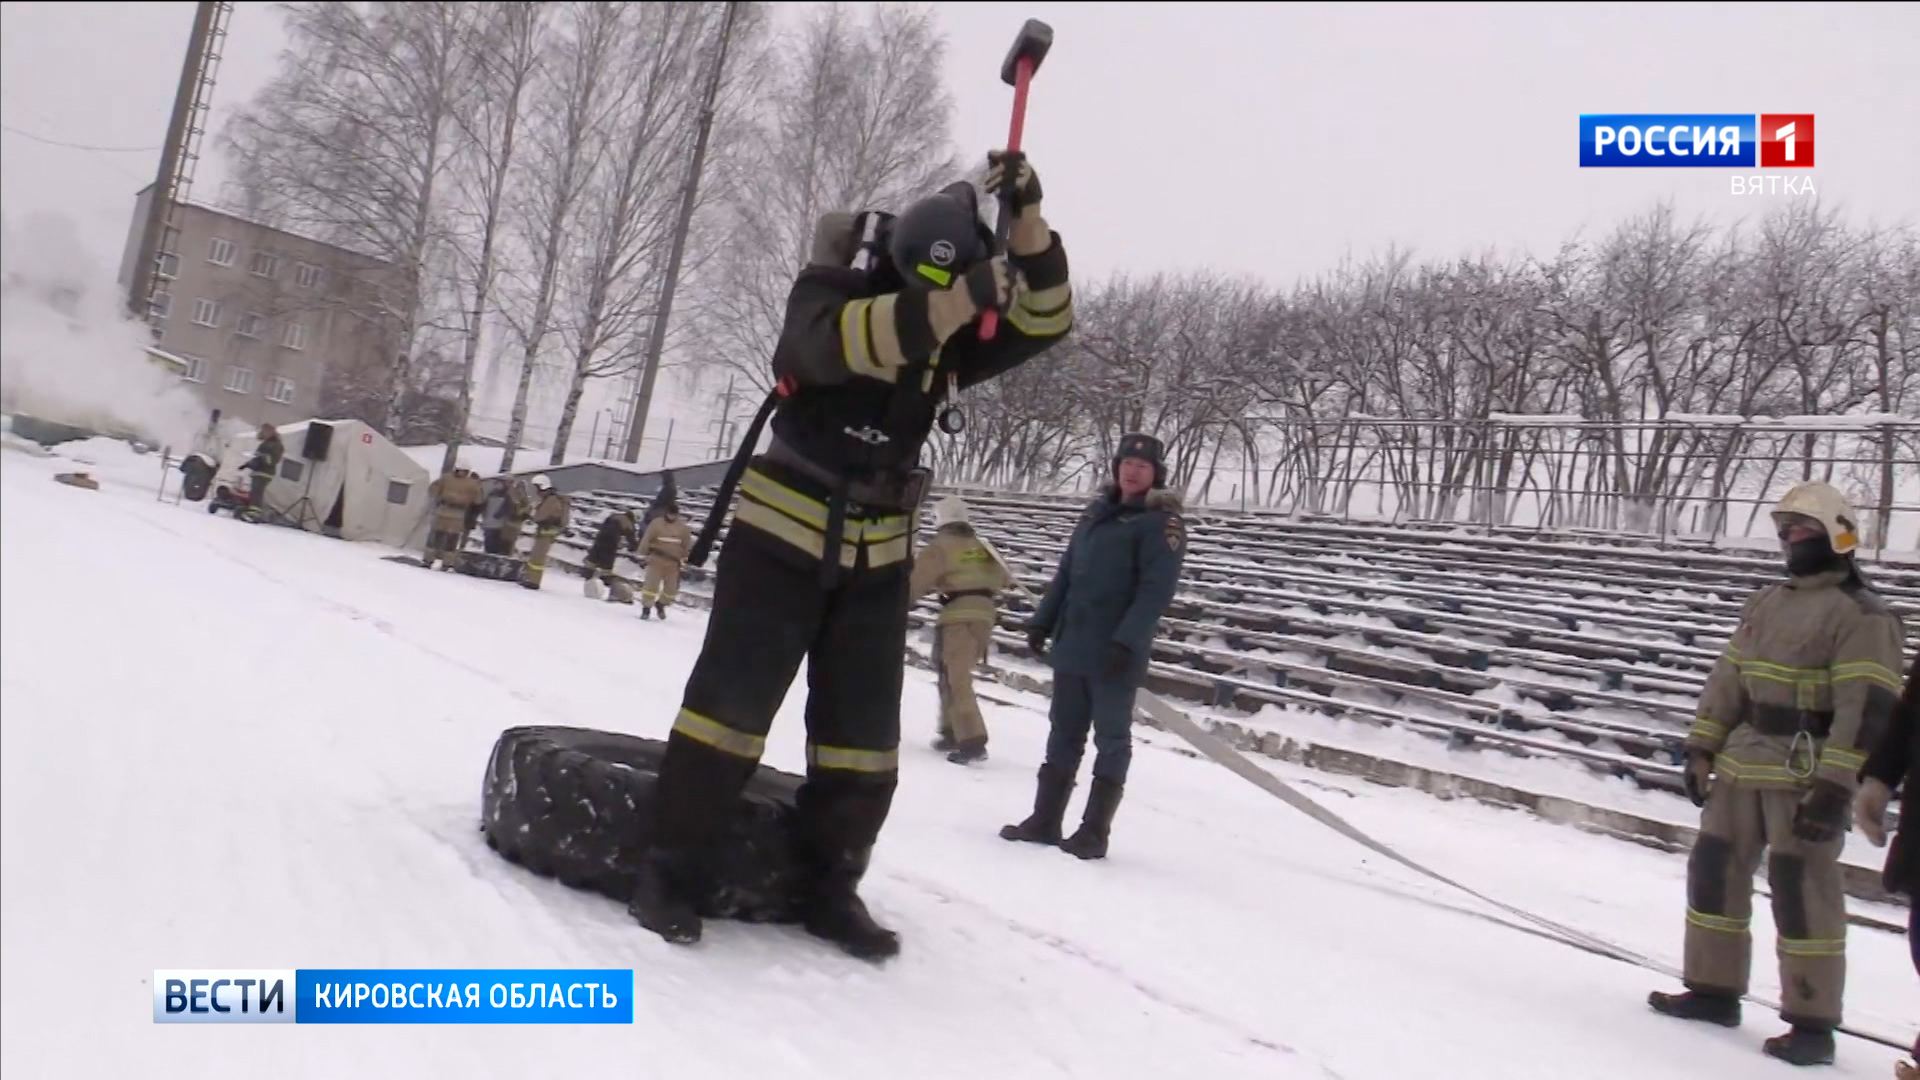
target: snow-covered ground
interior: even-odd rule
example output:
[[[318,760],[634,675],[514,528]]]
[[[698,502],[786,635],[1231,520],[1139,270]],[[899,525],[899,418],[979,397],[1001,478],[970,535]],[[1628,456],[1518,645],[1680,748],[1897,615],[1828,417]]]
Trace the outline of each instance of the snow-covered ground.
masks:
[[[1755,1008],[1741,1031],[1702,1030],[1650,1014],[1643,997],[1664,979],[1506,926],[1487,908],[1381,860],[1150,732],[1103,864],[1000,842],[994,830],[1027,810],[1045,722],[1032,708],[990,705],[994,760],[966,771],[923,749],[936,693],[928,675],[909,672],[902,788],[865,891],[877,914],[904,933],[903,957],[880,970],[844,958],[788,929],[718,924],[699,949],[675,950],[637,928],[618,906],[532,876],[490,854],[476,829],[481,773],[496,733],[515,724],[559,722],[663,736],[704,626],[698,612],[641,624],[630,608],[591,603],[563,576],[542,593],[380,561],[387,550],[238,522],[154,499],[158,462],[96,447],[97,493],[49,482],[73,460],[0,452],[0,639],[0,1071],[9,1076],[647,1076],[1143,1076],[1175,1071],[1212,1078],[1739,1078],[1788,1074],[1756,1051],[1778,1023]],[[638,993],[635,1028],[178,1028],[151,1023],[147,981],[156,967],[633,967]],[[1503,812],[1264,762],[1385,840],[1485,891],[1671,963],[1679,956],[1684,859]],[[1920,991],[1899,936],[1857,928],[1850,933],[1849,1020],[1895,1038],[1912,1038]],[[777,720],[767,760],[792,771],[802,764],[801,690]],[[1896,1052],[1848,1038],[1836,1077],[1888,1078]],[[1763,907],[1754,989],[1776,993]]]

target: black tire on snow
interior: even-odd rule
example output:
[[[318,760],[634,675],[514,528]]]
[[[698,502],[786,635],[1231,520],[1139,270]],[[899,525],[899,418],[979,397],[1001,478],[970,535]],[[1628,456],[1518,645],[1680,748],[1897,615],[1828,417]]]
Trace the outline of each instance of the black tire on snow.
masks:
[[[511,862],[574,887],[597,892],[624,903],[631,893],[640,856],[647,844],[658,768],[667,745],[662,741],[587,729],[539,726],[508,729],[496,740],[486,776],[481,824],[488,846]],[[736,812],[713,856],[711,891],[698,906],[704,916],[755,922],[798,922],[802,880],[795,822],[795,795],[803,779],[762,765],[747,785]]]

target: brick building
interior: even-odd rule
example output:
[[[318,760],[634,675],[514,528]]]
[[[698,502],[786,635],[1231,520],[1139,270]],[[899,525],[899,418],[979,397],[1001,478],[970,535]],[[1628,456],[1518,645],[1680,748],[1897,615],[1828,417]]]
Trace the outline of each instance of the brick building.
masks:
[[[379,329],[371,283],[389,268],[384,262],[202,205],[180,203],[174,221],[177,231],[162,258],[153,304],[159,330],[156,348],[185,362],[182,378],[200,391],[210,406],[246,423],[283,423],[320,415],[328,377],[384,365],[389,352]],[[120,268],[120,289],[130,289],[152,185],[139,192]]]

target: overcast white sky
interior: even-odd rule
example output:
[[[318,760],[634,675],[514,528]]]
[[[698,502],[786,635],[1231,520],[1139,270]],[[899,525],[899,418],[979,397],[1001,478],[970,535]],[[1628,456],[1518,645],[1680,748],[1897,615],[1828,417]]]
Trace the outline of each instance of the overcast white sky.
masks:
[[[1065,236],[1079,277],[1203,268],[1259,275],[1280,286],[1396,244],[1433,259],[1493,248],[1547,253],[1578,230],[1597,232],[1662,198],[1722,221],[1794,196],[1732,197],[1726,169],[1578,169],[1578,115],[1583,112],[1816,113],[1819,198],[1860,220],[1920,220],[1920,4],[1331,4],[973,3],[934,5],[949,37],[948,78],[958,101],[957,142],[972,155],[1003,144],[1012,92],[997,79],[1001,57],[1026,17],[1048,19],[1058,40],[1033,89],[1027,148],[1045,180],[1049,216]],[[0,122],[36,137],[138,152],[91,152],[48,146],[10,130],[0,135],[0,208],[10,220],[36,209],[67,213],[109,275],[116,269],[136,191],[153,177],[194,7],[191,3],[7,3],[0,6]],[[239,3],[234,14],[213,104],[214,129],[272,75],[284,40],[277,14],[265,3]],[[699,430],[706,405],[686,391],[664,409]],[[214,196],[222,162],[211,153],[197,176],[196,195]]]
[[[1046,182],[1051,213],[1085,274],[1206,266],[1287,281],[1395,242],[1436,257],[1492,246],[1546,250],[1580,227],[1598,229],[1663,195],[1712,216],[1760,211],[1768,198],[1733,198],[1723,169],[1579,170],[1576,116],[1583,111],[1813,112],[1818,116],[1819,196],[1864,217],[1920,219],[1920,4],[1325,5],[984,2],[935,5],[950,36],[949,78],[959,102],[957,138],[972,153],[1003,142],[1011,91],[997,80],[998,62],[1023,19],[1040,16],[1055,25],[1058,44],[1034,87],[1029,149]],[[0,117],[7,127],[70,142],[109,147],[156,147],[163,136],[192,3],[4,3],[0,34]],[[117,260],[134,193],[152,174],[158,152],[92,153],[45,146],[9,131],[0,136],[0,202],[9,218],[34,208],[70,212],[102,259]],[[283,37],[268,4],[237,4],[214,105],[214,125],[271,75]],[[215,158],[203,165],[199,190],[211,195]]]

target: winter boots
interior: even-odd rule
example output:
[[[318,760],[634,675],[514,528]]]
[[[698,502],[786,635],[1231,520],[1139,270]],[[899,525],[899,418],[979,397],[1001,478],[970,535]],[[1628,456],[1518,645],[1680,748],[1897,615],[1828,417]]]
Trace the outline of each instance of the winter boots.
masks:
[[[1091,783],[1082,823],[1075,833],[1061,844],[1062,849],[1084,860],[1106,858],[1111,825],[1124,790],[1122,783],[1094,776]]]
[[[642,926],[674,944],[691,944],[700,940],[703,928],[699,909],[709,890],[707,853],[727,832],[741,792],[759,764],[754,760],[733,756],[675,733],[669,735],[655,790],[650,841],[629,900],[628,911]]]
[[[987,741],[984,737],[951,744],[951,751],[946,755],[949,762],[960,765],[967,765],[986,760],[987,756]]]
[[[641,925],[672,944],[692,944],[701,940],[703,924],[694,898],[702,892],[686,855],[656,847],[649,850],[643,861],[628,908],[630,913]]]
[[[1656,1011],[1675,1018],[1712,1023],[1727,1027],[1739,1027],[1742,1015],[1741,1000],[1736,994],[1689,990],[1678,995],[1657,991],[1649,994],[1649,1004]]]
[[[1742,1004],[1739,996],[1724,992],[1689,990],[1679,994],[1656,992],[1649,995],[1649,1004],[1658,1012],[1681,1019],[1708,1022],[1731,1028],[1741,1026]],[[1831,1028],[1795,1024],[1787,1033],[1767,1039],[1762,1046],[1766,1055],[1791,1064],[1805,1066],[1831,1064],[1835,1059],[1835,1039]]]
[[[656,614],[660,619],[665,620],[665,606],[663,602],[658,602],[648,605],[643,601],[641,607],[641,619],[646,620]]]
[[[1073,775],[1048,764],[1044,764],[1039,768],[1033,812],[1025,820],[1017,824],[1003,826],[999,833],[1004,840],[1053,845],[1061,845],[1063,823],[1068,801],[1075,781]]]
[[[1794,1065],[1807,1066],[1832,1064],[1835,1060],[1835,1038],[1831,1028],[1803,1026],[1796,1024],[1787,1033],[1767,1039],[1763,1045],[1763,1050],[1766,1055]]]
[[[890,775],[884,780],[815,773],[800,790],[796,799],[803,865],[809,877],[808,894],[802,914],[802,924],[809,934],[833,943],[851,956],[874,963],[896,956],[900,949],[899,935],[877,923],[856,891],[869,866],[872,850],[889,810],[896,781]]]

